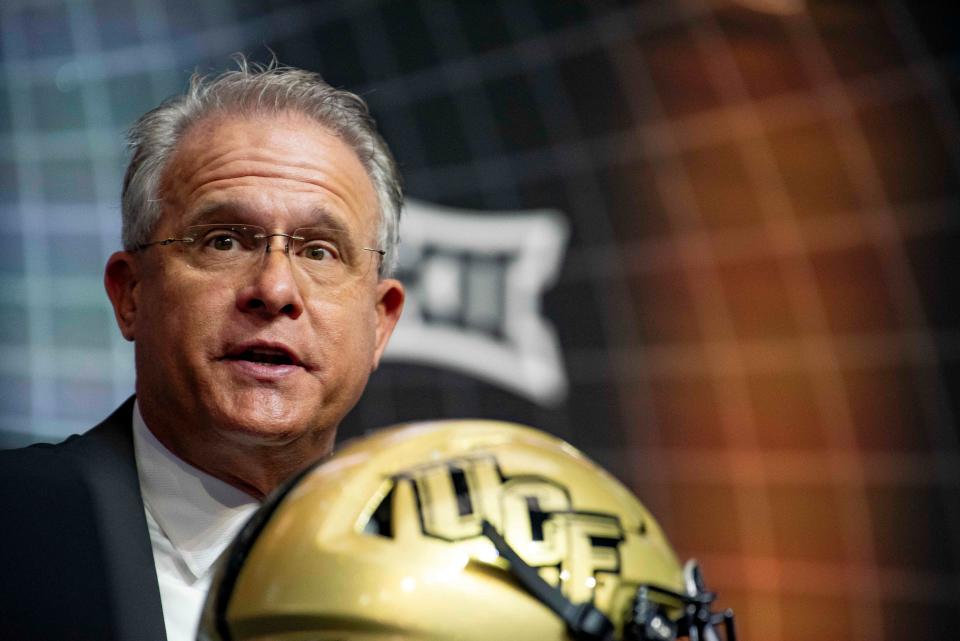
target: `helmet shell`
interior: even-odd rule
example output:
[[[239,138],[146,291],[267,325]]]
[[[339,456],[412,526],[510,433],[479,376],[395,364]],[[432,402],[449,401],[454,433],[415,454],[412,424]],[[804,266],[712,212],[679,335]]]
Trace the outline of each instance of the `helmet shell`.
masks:
[[[658,524],[630,491],[568,443],[529,427],[496,421],[464,420],[408,424],[386,429],[351,442],[284,488],[264,508],[268,513],[231,550],[233,569],[222,568],[212,587],[201,626],[202,640],[428,640],[461,641],[499,639],[549,641],[570,639],[563,621],[517,582],[489,539],[480,532],[484,519],[493,525],[523,560],[574,603],[591,601],[620,629],[638,586],[651,584],[682,592],[683,573]]]

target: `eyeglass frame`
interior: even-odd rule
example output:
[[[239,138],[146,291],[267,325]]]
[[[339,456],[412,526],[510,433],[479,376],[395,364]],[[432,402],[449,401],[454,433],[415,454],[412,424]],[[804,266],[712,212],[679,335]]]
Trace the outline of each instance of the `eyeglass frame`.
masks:
[[[295,228],[291,234],[277,232],[273,233],[255,234],[252,239],[259,241],[264,241],[265,253],[269,254],[272,250],[269,238],[280,237],[288,239],[282,252],[289,257],[290,252],[291,240],[306,240],[305,236],[296,236],[298,231],[310,229],[324,229],[324,226],[306,226]],[[194,243],[198,239],[187,236],[182,238],[170,237],[156,241],[137,244],[132,251],[138,251],[154,246],[166,246],[178,242],[188,245]],[[185,235],[188,230],[201,227],[220,228],[240,227],[257,229],[267,232],[266,228],[262,226],[243,223],[209,223],[203,224],[191,225],[183,229],[180,235]],[[359,250],[373,252],[378,255],[378,264],[377,273],[382,275],[383,261],[386,251],[382,249],[363,246]]]

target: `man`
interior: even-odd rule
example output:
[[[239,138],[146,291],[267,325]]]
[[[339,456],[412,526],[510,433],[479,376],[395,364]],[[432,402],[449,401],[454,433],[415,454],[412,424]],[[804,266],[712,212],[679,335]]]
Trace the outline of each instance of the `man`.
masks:
[[[123,187],[123,250],[110,256],[104,283],[122,335],[135,343],[136,396],[95,429],[56,446],[40,446],[0,454],[0,512],[6,517],[1,543],[0,627],[8,638],[193,639],[212,565],[259,502],[287,477],[332,450],[337,425],[358,400],[370,374],[376,367],[403,306],[404,287],[388,276],[394,263],[402,195],[395,163],[358,96],[331,88],[314,74],[284,67],[251,68],[241,59],[240,68],[211,79],[194,78],[188,91],[143,116],[129,133],[133,153]]]

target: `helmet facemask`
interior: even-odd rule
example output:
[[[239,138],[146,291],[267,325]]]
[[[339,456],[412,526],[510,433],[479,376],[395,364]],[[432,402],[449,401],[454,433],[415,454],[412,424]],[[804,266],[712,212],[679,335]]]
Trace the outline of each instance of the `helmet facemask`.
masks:
[[[674,641],[685,637],[693,641],[721,641],[716,629],[722,624],[725,635],[723,641],[736,641],[733,612],[729,608],[723,612],[712,612],[710,607],[717,595],[707,591],[699,564],[691,558],[684,566],[685,595],[656,585],[641,585],[638,589],[628,616],[624,619],[623,632],[619,641]],[[559,590],[542,579],[535,569],[525,562],[488,521],[483,521],[483,533],[494,545],[500,555],[508,561],[510,571],[525,589],[564,620],[574,641],[615,641],[615,629],[611,620],[590,602],[574,604]],[[679,617],[671,618],[668,609],[679,609],[682,613]],[[673,608],[667,608],[665,603],[674,603]]]

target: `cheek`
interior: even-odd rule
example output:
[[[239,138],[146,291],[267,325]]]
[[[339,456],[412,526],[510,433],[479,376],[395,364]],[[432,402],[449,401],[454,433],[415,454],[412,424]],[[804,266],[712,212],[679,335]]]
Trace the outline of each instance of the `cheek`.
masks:
[[[310,313],[314,330],[313,338],[319,342],[324,350],[334,350],[327,357],[345,357],[355,367],[358,359],[363,359],[368,353],[372,354],[375,340],[376,317],[373,308],[362,303],[363,298],[357,294],[352,297],[343,296],[335,303],[318,302],[310,306]]]
[[[228,292],[223,288],[215,290],[205,283],[173,274],[163,273],[142,292],[141,300],[144,331],[137,338],[150,343],[159,358],[169,359],[182,355],[177,346],[190,345],[189,353],[195,353],[198,347],[203,348],[202,339],[214,331],[218,320],[222,318]]]

